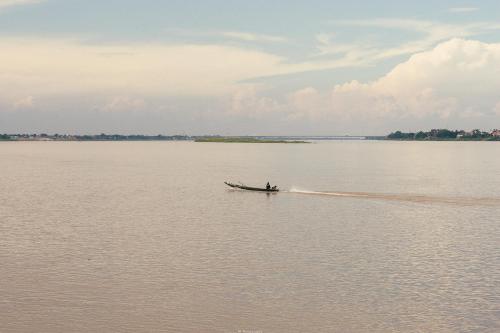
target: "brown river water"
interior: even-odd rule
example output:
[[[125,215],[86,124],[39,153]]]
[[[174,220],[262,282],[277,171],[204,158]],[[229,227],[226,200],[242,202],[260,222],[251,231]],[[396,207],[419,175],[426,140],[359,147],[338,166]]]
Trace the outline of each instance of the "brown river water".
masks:
[[[487,142],[417,142],[328,141],[311,144],[231,144],[180,142],[0,142],[0,332],[425,332],[500,332],[500,144]],[[223,181],[242,182],[252,186],[278,185],[283,191],[274,195],[229,189]]]

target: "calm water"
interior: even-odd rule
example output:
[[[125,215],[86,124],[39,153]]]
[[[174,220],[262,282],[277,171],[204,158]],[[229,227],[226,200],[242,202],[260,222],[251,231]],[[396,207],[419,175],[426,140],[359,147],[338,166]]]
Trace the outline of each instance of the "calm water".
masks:
[[[307,145],[214,144],[164,142],[66,143],[0,143],[0,332],[401,332],[500,332],[500,143],[323,142]],[[285,192],[274,195],[230,190],[222,182],[226,180],[241,181],[251,185],[278,184]]]

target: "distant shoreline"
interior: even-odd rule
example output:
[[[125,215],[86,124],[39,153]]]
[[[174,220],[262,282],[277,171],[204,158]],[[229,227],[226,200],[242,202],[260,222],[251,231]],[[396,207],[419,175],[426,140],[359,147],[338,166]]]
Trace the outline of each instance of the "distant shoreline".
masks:
[[[38,142],[43,141],[65,141],[80,142],[125,141],[194,141],[193,137],[184,135],[174,135],[170,136],[162,135],[151,136],[145,135],[121,135],[117,134],[109,135],[105,134],[93,135],[62,135],[56,134],[52,135],[46,134],[0,134],[0,141],[7,141],[11,142],[22,141],[34,141]]]
[[[304,143],[311,143],[311,141],[338,140],[361,140],[372,139],[367,137],[353,136],[225,136],[211,135],[207,136],[173,135],[172,136],[162,135],[151,136],[145,135],[122,135],[116,134],[110,135],[106,134],[92,135],[73,135],[67,134],[63,135],[55,134],[0,134],[0,142],[24,142],[29,141],[38,142],[51,141],[62,142],[66,141],[75,142],[97,142],[120,141],[189,141],[203,143],[211,142],[214,143],[291,143],[295,144]]]
[[[406,132],[397,131],[390,134],[386,137],[386,140],[397,141],[456,141],[460,142],[479,141],[500,141],[500,130],[494,130],[490,132],[487,132],[476,129],[471,131],[459,130],[438,129],[434,129],[426,132],[420,131],[415,133],[413,132]]]
[[[416,133],[410,132],[405,133],[400,131],[394,132],[386,136],[270,136],[230,136],[208,135],[201,136],[181,135],[132,135],[110,134],[87,135],[55,134],[0,134],[0,142],[43,142],[47,141],[56,142],[117,142],[130,141],[134,142],[155,141],[187,141],[201,143],[272,143],[295,144],[306,144],[315,141],[397,141],[462,142],[479,142],[477,141],[489,142],[500,141],[500,130],[494,130],[490,132],[475,130],[468,132],[461,130],[436,129],[426,132],[421,131]]]
[[[263,139],[248,137],[206,137],[202,138],[198,138],[193,141],[200,143],[274,143],[295,144],[306,144],[311,142],[306,141],[290,140],[281,140]]]
[[[383,139],[380,141],[389,141],[410,142],[495,142],[500,141],[500,138],[477,139],[440,139],[436,138],[426,139],[391,139],[385,138],[387,139]]]

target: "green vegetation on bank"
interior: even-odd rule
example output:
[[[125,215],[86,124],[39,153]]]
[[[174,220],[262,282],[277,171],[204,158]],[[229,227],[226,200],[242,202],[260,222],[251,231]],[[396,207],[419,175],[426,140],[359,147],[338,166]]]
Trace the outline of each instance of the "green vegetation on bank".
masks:
[[[152,136],[148,135],[132,135],[106,134],[102,133],[97,135],[85,135],[53,134],[0,134],[0,141],[181,141],[192,140],[192,137],[184,135],[172,135],[174,136],[156,135]]]
[[[410,132],[405,133],[400,131],[393,132],[387,136],[387,140],[414,141],[500,141],[500,130],[494,130],[491,132],[485,132],[478,129],[469,132],[462,130],[434,129],[433,130],[426,132],[421,131],[416,133]]]
[[[263,139],[252,137],[228,137],[210,136],[208,137],[199,137],[195,139],[195,142],[208,143],[292,143],[296,144],[301,143],[310,143],[306,141],[277,140]]]

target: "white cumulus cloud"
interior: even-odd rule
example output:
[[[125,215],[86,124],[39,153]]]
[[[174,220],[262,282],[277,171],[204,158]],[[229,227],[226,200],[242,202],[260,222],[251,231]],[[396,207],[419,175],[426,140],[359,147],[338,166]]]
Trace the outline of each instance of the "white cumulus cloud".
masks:
[[[357,123],[383,121],[405,121],[432,119],[460,119],[464,122],[472,118],[490,117],[500,115],[500,104],[497,99],[500,88],[500,44],[493,44],[461,39],[453,39],[438,45],[432,50],[416,54],[394,68],[388,73],[377,80],[367,83],[352,81],[337,85],[329,92],[320,92],[310,86],[290,94],[286,102],[281,108],[288,111],[295,118],[316,120],[318,124],[322,121],[346,122]]]
[[[500,44],[492,44],[460,39],[453,39],[439,45],[432,50],[413,55],[408,61],[397,66],[389,73],[377,81],[369,85],[369,89],[378,95],[389,96],[395,100],[401,111],[418,115],[425,113],[436,113],[445,117],[455,112],[459,112],[471,107],[482,107],[487,108],[493,101],[500,87]]]

